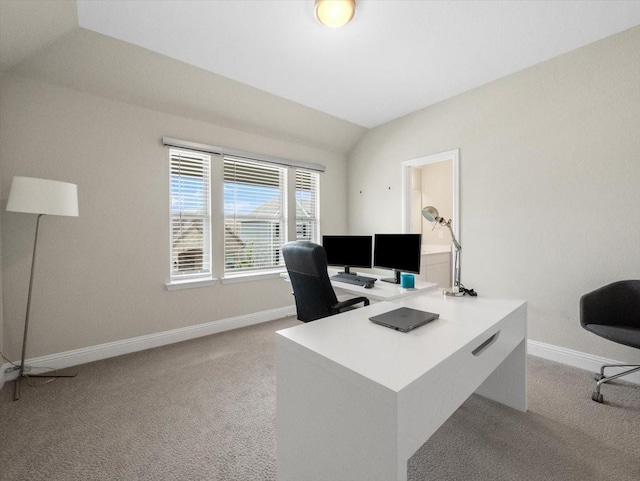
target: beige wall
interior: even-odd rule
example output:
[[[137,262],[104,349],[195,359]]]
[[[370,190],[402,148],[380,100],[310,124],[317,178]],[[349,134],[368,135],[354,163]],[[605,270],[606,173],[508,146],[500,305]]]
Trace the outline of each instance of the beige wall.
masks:
[[[401,162],[460,147],[462,283],[477,290],[480,295],[527,298],[530,339],[624,361],[640,361],[639,351],[618,345],[589,334],[579,326],[578,301],[582,294],[615,280],[640,277],[640,79],[640,26],[479,88],[367,132],[349,157],[349,226],[352,231],[391,231],[401,229]]]
[[[294,304],[288,287],[280,278],[168,292],[164,287],[168,277],[169,234],[168,153],[159,140],[165,136],[324,164],[328,168],[321,178],[321,202],[322,230],[346,232],[346,156],[291,142],[156,111],[13,75],[3,77],[0,84],[0,136],[1,188],[4,206],[12,177],[18,175],[49,178],[78,184],[80,218],[44,217],[41,226],[27,358],[35,357]],[[6,212],[2,208],[2,265],[4,305],[4,351],[13,359],[19,355],[36,216]]]
[[[422,234],[422,245],[451,245],[451,236],[447,230],[440,227],[433,228],[433,224],[425,220],[421,212],[423,207],[432,206],[437,208],[440,215],[446,219],[451,219],[453,212],[453,196],[452,187],[453,169],[451,159],[411,168],[411,177],[409,197],[410,219],[410,232]]]
[[[4,337],[3,307],[2,280],[3,275],[2,272],[1,251],[2,253],[2,224],[0,221],[0,351],[4,352],[4,345],[3,341]],[[4,202],[0,202],[0,209],[3,211],[6,205]],[[0,359],[0,367],[5,363],[4,359]],[[0,184],[0,200],[2,197],[2,188]],[[2,165],[0,163],[0,178],[1,176]],[[0,388],[2,384],[2,381],[0,381]],[[0,74],[0,83],[2,78]],[[0,96],[1,94],[1,88],[0,90]]]
[[[422,207],[433,206],[438,209],[440,216],[448,220],[453,217],[453,194],[452,190],[453,182],[453,170],[452,161],[448,160],[425,165],[422,169],[421,196],[421,203]],[[433,224],[429,222],[420,214],[422,225],[422,244],[451,245],[452,241],[448,229],[440,227],[433,229]]]

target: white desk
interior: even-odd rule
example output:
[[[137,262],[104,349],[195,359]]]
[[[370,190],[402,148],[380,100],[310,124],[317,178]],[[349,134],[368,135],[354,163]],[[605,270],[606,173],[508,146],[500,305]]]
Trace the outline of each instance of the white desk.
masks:
[[[413,297],[432,289],[436,289],[439,285],[436,283],[421,281],[416,277],[415,282],[415,287],[411,289],[405,289],[400,287],[400,285],[382,281],[378,279],[372,288],[367,289],[363,287],[333,280],[331,278],[331,283],[339,296],[341,291],[359,296],[364,296],[374,301],[392,301],[407,297]],[[336,274],[339,270],[329,269],[328,273],[330,277]],[[377,275],[373,274],[363,273],[363,276],[377,278]]]
[[[436,291],[394,302],[384,302],[276,332],[278,481],[405,481],[407,477],[407,461],[417,450],[471,394],[475,392],[522,411],[526,411],[526,301],[477,298],[448,298]],[[368,317],[404,306],[440,313],[440,319],[405,334],[371,323]],[[484,349],[477,349],[493,338]]]
[[[403,298],[417,296],[429,290],[433,290],[439,287],[437,283],[421,281],[416,276],[415,283],[415,287],[411,289],[406,289],[402,288],[397,284],[393,284],[379,280],[375,282],[374,287],[367,289],[361,286],[341,282],[329,279],[337,294],[346,293],[358,296],[364,296],[373,301],[394,301]],[[330,278],[340,271],[329,268],[328,273]],[[378,278],[376,274],[362,273],[362,276]],[[280,275],[289,282],[288,272]]]

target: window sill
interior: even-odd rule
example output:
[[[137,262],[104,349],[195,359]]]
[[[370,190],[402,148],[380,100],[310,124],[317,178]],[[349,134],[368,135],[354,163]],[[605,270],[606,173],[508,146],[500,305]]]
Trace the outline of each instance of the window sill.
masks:
[[[171,291],[212,286],[218,283],[229,284],[252,281],[279,278],[286,274],[286,271],[282,269],[274,270],[256,273],[257,272],[234,274],[221,278],[212,278],[192,279],[173,281],[165,284],[167,290]]]
[[[214,285],[220,281],[214,278],[203,278],[201,279],[192,279],[176,281],[173,281],[165,284],[167,290],[172,291],[177,290],[206,287]]]
[[[221,278],[222,284],[229,284],[241,282],[279,278],[284,271],[283,269],[274,270],[261,272],[257,273],[257,272],[246,273],[226,275],[228,276]]]

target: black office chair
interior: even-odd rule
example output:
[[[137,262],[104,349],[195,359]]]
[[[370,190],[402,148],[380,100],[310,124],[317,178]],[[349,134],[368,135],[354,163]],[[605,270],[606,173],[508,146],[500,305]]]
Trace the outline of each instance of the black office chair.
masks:
[[[580,300],[580,321],[583,328],[597,335],[617,343],[640,349],[640,280],[627,280],[612,283],[582,296]],[[592,395],[592,399],[597,402],[603,403],[603,396],[600,392],[601,385],[605,383],[640,370],[640,364],[618,364],[616,365],[605,365],[601,367],[600,372],[595,378],[597,382],[595,390]],[[605,376],[605,369],[611,367],[628,367],[632,369],[610,376]]]
[[[283,255],[293,289],[297,312],[297,318],[302,321],[307,322],[333,315],[352,308],[355,304],[362,303],[369,306],[369,300],[365,297],[358,297],[339,302],[331,284],[327,270],[327,257],[323,247],[314,243],[303,241],[294,241],[285,244],[282,249]]]

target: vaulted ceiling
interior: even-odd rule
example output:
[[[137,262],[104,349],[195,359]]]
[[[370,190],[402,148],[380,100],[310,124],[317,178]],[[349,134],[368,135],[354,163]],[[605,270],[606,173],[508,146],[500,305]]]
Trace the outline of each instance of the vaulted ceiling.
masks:
[[[76,0],[1,0],[0,5],[0,72],[12,72],[148,107],[250,130],[273,132],[346,154],[367,128],[371,128],[626,29],[640,24],[640,1],[472,1],[356,0],[357,9],[353,22],[337,30],[321,26],[313,16],[313,0]]]

